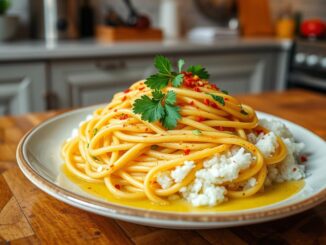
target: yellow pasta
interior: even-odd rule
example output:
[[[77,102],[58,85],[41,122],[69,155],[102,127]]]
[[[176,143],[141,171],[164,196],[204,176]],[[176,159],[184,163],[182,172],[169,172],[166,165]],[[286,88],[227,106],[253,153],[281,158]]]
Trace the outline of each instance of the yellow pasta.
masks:
[[[97,109],[93,114],[93,118],[85,122],[79,127],[78,136],[65,142],[62,148],[62,155],[68,170],[73,174],[86,181],[105,184],[108,192],[119,198],[132,200],[139,199],[147,199],[158,204],[165,205],[169,204],[168,197],[179,193],[181,188],[188,185],[194,180],[196,171],[203,168],[203,161],[217,154],[224,154],[234,147],[242,147],[253,156],[253,161],[249,168],[241,171],[236,179],[229,183],[223,183],[229,198],[243,198],[253,195],[263,189],[268,165],[280,163],[287,156],[287,150],[281,138],[277,137],[278,147],[274,155],[267,158],[263,156],[257,147],[248,141],[247,136],[250,132],[258,132],[268,133],[267,129],[258,126],[258,121],[255,111],[247,105],[242,104],[235,98],[222,92],[213,86],[205,85],[194,90],[184,86],[177,88],[168,85],[163,91],[175,91],[181,117],[178,121],[177,127],[171,130],[167,130],[158,122],[150,122],[142,120],[140,115],[134,113],[132,108],[135,101],[143,95],[151,96],[150,89],[145,86],[144,81],[139,81],[131,86],[127,91],[116,94],[107,106]],[[195,166],[180,183],[174,183],[164,190],[157,182],[157,176],[164,171],[171,171],[184,164],[185,161],[195,161]],[[248,189],[244,189],[242,184],[254,176],[257,181],[256,185]],[[224,99],[225,105],[220,104],[210,95],[216,95]]]

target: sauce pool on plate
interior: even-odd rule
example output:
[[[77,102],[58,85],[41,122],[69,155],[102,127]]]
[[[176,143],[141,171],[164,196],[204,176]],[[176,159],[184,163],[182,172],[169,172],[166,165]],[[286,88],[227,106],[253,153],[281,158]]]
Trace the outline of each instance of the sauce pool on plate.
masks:
[[[264,192],[258,193],[253,196],[241,199],[229,199],[228,201],[213,207],[194,207],[183,199],[171,200],[169,205],[165,206],[161,206],[153,203],[148,200],[136,200],[138,201],[123,200],[115,197],[109,192],[104,184],[91,183],[80,179],[69,172],[69,170],[62,164],[62,170],[69,180],[81,188],[85,192],[115,204],[151,210],[160,211],[185,212],[212,212],[235,211],[256,208],[277,203],[290,197],[299,192],[304,187],[304,180],[284,182],[265,188]]]

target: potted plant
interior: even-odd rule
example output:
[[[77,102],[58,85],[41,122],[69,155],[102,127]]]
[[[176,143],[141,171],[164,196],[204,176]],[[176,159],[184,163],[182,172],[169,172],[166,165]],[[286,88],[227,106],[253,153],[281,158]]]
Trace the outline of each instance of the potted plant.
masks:
[[[0,0],[0,41],[3,41],[8,40],[13,38],[16,32],[18,24],[18,17],[16,16],[12,16],[6,15],[7,10],[10,8],[11,2],[10,0]]]

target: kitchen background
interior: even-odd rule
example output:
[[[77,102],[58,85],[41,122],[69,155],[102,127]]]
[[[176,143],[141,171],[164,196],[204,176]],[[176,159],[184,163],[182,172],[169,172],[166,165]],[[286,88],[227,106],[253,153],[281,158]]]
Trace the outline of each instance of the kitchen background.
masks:
[[[227,0],[132,0],[133,4],[138,13],[146,17],[138,23],[138,28],[131,28],[126,32],[116,27],[123,20],[130,19],[130,12],[123,0],[62,1],[50,0],[13,0],[6,14],[0,14],[0,63],[0,115],[9,114],[20,114],[51,109],[79,107],[108,101],[114,92],[124,90],[133,82],[144,78],[153,72],[153,57],[157,54],[163,54],[175,61],[182,56],[188,64],[201,64],[209,70],[212,81],[217,83],[220,87],[235,93],[256,93],[273,90],[280,91],[294,87],[298,87],[326,93],[326,42],[325,37],[326,1],[322,0],[245,0],[234,1]],[[65,17],[63,21],[59,18],[55,27],[67,30],[57,36],[43,24],[54,19],[56,13]],[[10,24],[4,25],[2,20],[8,16],[18,16],[18,24],[12,37],[6,37]],[[62,2],[69,4],[68,10],[56,9],[54,4]],[[82,10],[74,3],[85,3],[88,8]],[[220,8],[211,8],[213,2],[222,4]],[[146,16],[150,18],[152,29],[146,29],[148,23]],[[79,25],[70,25],[73,19],[79,19]],[[43,3],[47,3],[49,8],[43,13]],[[90,25],[94,14],[94,26]],[[0,4],[9,0],[0,0]],[[163,29],[163,35],[158,29]],[[82,21],[84,26],[80,27]]]
[[[326,20],[326,0],[269,0],[272,15],[275,19],[285,6],[290,4],[294,11],[299,11],[302,13],[304,18],[321,18]],[[178,0],[183,3],[180,11],[182,22],[184,29],[188,30],[196,26],[212,26],[216,25],[215,22],[209,20],[199,12],[193,0]],[[30,18],[28,10],[30,0],[13,0],[11,9],[9,10],[9,14],[17,15],[20,17],[22,28],[21,36],[28,37],[29,21]],[[134,0],[134,4],[136,8],[141,10],[141,12],[150,16],[154,26],[159,26],[159,12],[160,0]],[[128,12],[122,1],[112,0],[92,0],[91,3],[94,7],[97,13],[97,21],[100,21],[100,14],[105,6],[110,5],[114,7],[122,16],[126,16]]]

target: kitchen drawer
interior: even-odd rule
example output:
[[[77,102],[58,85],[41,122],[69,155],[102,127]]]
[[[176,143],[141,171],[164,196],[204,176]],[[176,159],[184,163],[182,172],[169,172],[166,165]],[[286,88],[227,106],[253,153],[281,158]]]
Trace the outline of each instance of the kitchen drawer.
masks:
[[[16,64],[0,64],[0,115],[11,114],[20,114],[37,111],[43,111],[45,108],[45,102],[44,98],[46,85],[45,82],[45,68],[44,64],[40,63],[18,63]]]
[[[152,57],[148,58],[122,59],[102,59],[86,61],[55,62],[51,63],[51,78],[50,87],[52,94],[56,99],[53,108],[59,108],[77,106],[83,106],[106,102],[109,101],[112,96],[115,92],[124,90],[134,82],[142,79],[154,72],[153,61]]]

